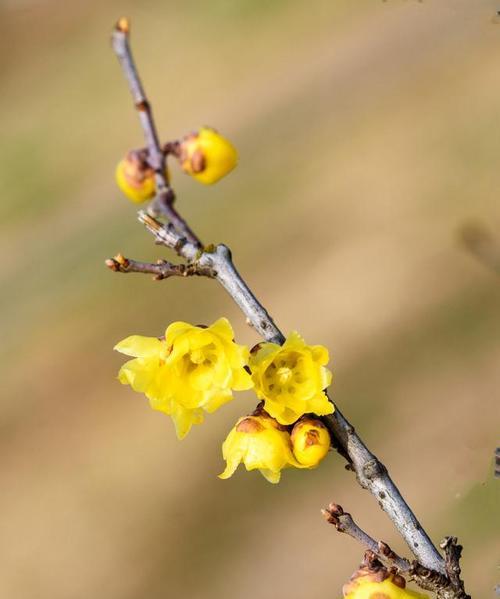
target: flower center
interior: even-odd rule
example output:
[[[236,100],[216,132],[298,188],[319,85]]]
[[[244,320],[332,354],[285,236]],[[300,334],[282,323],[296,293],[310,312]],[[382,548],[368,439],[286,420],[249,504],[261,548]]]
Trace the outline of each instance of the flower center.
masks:
[[[193,350],[190,354],[190,359],[192,363],[197,364],[201,364],[205,361],[205,357],[204,352],[200,349],[195,349],[197,350]]]
[[[286,366],[282,366],[277,370],[276,375],[278,380],[281,385],[284,385],[290,381],[293,375],[293,374],[292,370],[288,367]]]

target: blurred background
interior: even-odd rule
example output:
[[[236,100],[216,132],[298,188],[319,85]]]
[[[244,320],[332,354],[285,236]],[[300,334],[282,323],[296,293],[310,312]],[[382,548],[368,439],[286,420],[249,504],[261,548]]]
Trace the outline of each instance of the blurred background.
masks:
[[[136,221],[134,206],[122,198],[113,181],[114,166],[128,149],[142,145],[141,129],[109,40],[112,25],[122,13],[131,17],[133,46],[164,142],[206,124],[216,127],[240,148],[240,168],[216,186],[206,189],[171,166],[179,207],[204,241],[231,245],[237,265],[284,331],[299,330],[308,342],[328,345],[333,359],[333,397],[374,452],[388,465],[394,478],[436,543],[446,534],[458,535],[465,548],[462,568],[473,597],[492,597],[500,576],[500,481],[492,478],[494,447],[500,444],[500,283],[497,275],[460,246],[458,233],[466,222],[480,222],[500,237],[500,26],[491,21],[500,3],[488,0],[322,0],[98,1],[2,0],[0,20],[1,123],[0,170],[1,267],[0,540],[0,596],[19,599],[260,598],[335,598],[363,555],[359,546],[324,523],[319,510],[333,500],[341,504],[373,535],[406,552],[388,520],[335,453],[316,471],[285,471],[280,486],[269,485],[258,473],[239,472],[227,482],[216,479],[223,466],[219,447],[237,417],[253,409],[254,396],[242,394],[178,443],[169,418],[148,408],[146,400],[115,380],[124,358],[111,350],[117,341],[131,334],[160,335],[172,320],[210,323],[223,314],[231,319],[239,342],[252,345],[258,340],[219,285],[203,279],[152,281],[147,276],[114,274],[105,268],[104,259],[118,252],[143,261],[169,256]]]

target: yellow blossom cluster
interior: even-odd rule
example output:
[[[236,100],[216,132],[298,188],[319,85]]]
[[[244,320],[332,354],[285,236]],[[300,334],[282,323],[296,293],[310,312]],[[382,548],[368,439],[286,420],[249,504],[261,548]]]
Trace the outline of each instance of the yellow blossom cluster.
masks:
[[[168,327],[163,338],[133,335],[116,344],[116,350],[133,358],[121,366],[119,380],[147,397],[152,408],[170,415],[174,422],[178,437],[182,440],[194,424],[202,423],[205,413],[212,413],[233,398],[233,392],[253,388],[261,402],[254,414],[239,419],[223,444],[223,456],[227,465],[220,478],[230,478],[241,462],[249,470],[258,469],[269,482],[277,483],[284,467],[315,468],[326,455],[330,447],[330,436],[326,426],[316,417],[333,413],[334,407],[325,394],[325,389],[331,381],[331,372],[327,370],[328,352],[323,346],[308,346],[296,331],[291,334],[282,346],[272,343],[261,343],[251,352],[245,347],[235,343],[233,330],[227,319],[221,318],[208,327],[194,326],[184,322],[175,322]]]
[[[198,131],[185,136],[182,140],[171,145],[176,148],[173,154],[178,159],[183,171],[202,183],[208,185],[215,183],[225,176],[235,168],[238,158],[237,152],[231,142],[210,127],[201,127]],[[156,193],[156,185],[154,169],[148,164],[147,159],[143,152],[131,151],[118,164],[115,171],[115,179],[119,188],[128,199],[135,203],[141,203],[153,199]],[[165,178],[169,182],[169,171],[165,169]]]

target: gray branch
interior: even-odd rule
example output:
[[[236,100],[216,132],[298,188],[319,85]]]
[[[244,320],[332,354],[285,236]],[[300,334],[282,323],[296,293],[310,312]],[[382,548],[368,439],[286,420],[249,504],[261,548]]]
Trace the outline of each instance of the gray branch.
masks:
[[[443,559],[392,481],[385,466],[371,453],[355,431],[353,427],[336,407],[335,413],[323,418],[332,434],[340,452],[346,457],[355,473],[360,484],[375,496],[380,506],[389,516],[419,562],[431,570],[445,574],[445,564]],[[219,281],[242,310],[250,323],[265,340],[282,344],[285,338],[265,309],[257,300],[235,268],[228,248],[221,244],[206,251],[202,251],[182,237],[171,225],[163,226],[160,222],[143,212],[139,212],[139,219],[155,237],[156,242],[174,250],[189,262],[194,261],[202,267],[208,268],[213,271],[213,277]]]
[[[127,258],[120,254],[114,257],[106,260],[105,263],[108,268],[114,272],[127,273],[153,274],[155,280],[162,280],[174,276],[186,277],[195,275],[202,276],[211,276],[210,272],[199,268],[195,263],[185,264],[174,264],[165,260],[159,260],[155,263],[142,262]]]
[[[138,112],[145,139],[148,156],[148,162],[155,172],[156,190],[156,196],[148,209],[155,215],[164,215],[190,242],[201,247],[201,242],[173,206],[175,195],[165,175],[166,159],[161,147],[154,120],[151,106],[147,98],[134,62],[129,43],[129,24],[127,18],[121,18],[117,23],[112,35],[112,46],[121,66],[136,108]]]
[[[285,337],[235,268],[229,248],[223,245],[211,246],[203,248],[201,242],[173,207],[174,195],[164,175],[165,157],[159,144],[150,106],[143,89],[132,57],[128,41],[129,26],[125,19],[120,19],[113,34],[113,47],[119,59],[140,117],[146,140],[150,164],[155,169],[158,194],[147,212],[139,211],[139,219],[154,236],[157,243],[172,249],[186,261],[186,265],[173,265],[169,263],[150,264],[128,261],[128,267],[114,259],[106,263],[111,269],[123,272],[149,272],[160,277],[177,275],[183,270],[182,277],[189,269],[189,274],[202,274],[218,280],[246,316],[247,320],[266,341],[283,344]],[[456,539],[447,540],[444,546],[446,562],[442,557],[420,524],[389,475],[387,469],[366,446],[337,406],[334,413],[323,418],[331,433],[333,445],[346,459],[362,487],[369,490],[392,521],[417,559],[410,567],[409,573],[417,582],[426,577],[429,586],[423,588],[436,589],[438,580],[442,588],[436,592],[444,599],[469,599],[464,590],[460,575],[459,561],[461,548],[456,543]],[[378,544],[359,528],[358,535],[362,543],[380,553],[387,546]],[[387,547],[392,559],[400,559],[400,566],[406,568],[407,562],[396,556]],[[165,225],[154,217],[160,214],[165,216],[169,222]]]
[[[366,548],[376,554],[379,558],[388,562],[402,572],[409,572],[411,565],[407,560],[398,556],[385,542],[378,542],[359,527],[350,514],[345,512],[341,506],[332,502],[327,509],[322,510],[322,513],[328,522],[334,525],[337,531],[347,534],[353,538]]]

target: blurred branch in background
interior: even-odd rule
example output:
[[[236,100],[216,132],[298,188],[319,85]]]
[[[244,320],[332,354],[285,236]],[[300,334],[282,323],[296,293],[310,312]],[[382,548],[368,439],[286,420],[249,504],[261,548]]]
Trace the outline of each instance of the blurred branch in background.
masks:
[[[458,232],[459,242],[465,249],[487,268],[500,275],[500,234],[495,235],[482,222],[470,222],[463,225]]]

